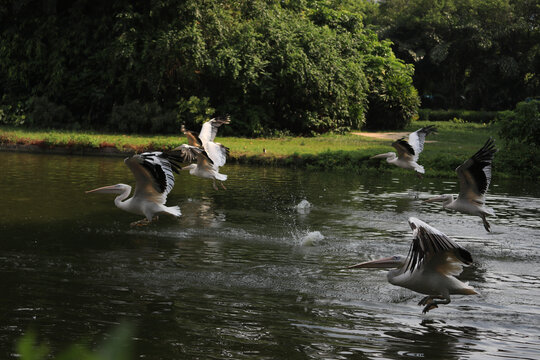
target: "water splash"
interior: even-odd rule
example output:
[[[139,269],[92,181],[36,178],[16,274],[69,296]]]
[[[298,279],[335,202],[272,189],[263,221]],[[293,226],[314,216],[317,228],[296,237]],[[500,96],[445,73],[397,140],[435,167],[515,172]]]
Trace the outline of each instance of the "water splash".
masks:
[[[306,232],[301,232],[297,234],[293,234],[293,235],[298,243],[299,244],[303,246],[314,246],[318,244],[319,242],[325,238],[319,231],[304,231]]]
[[[296,209],[299,214],[308,214],[311,210],[312,204],[308,201],[305,199],[303,199],[300,203],[295,206]]]

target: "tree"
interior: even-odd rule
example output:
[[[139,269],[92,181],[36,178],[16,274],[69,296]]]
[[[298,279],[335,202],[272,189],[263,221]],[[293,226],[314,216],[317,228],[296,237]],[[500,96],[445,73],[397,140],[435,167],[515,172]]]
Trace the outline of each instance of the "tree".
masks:
[[[416,0],[386,0],[380,2],[379,13],[369,20],[378,27],[380,36],[392,40],[394,44],[393,48],[397,56],[406,62],[415,65],[414,83],[428,106],[495,110],[509,108],[526,97],[540,94],[540,78],[538,72],[540,68],[540,7],[535,0],[456,0],[438,1]]]

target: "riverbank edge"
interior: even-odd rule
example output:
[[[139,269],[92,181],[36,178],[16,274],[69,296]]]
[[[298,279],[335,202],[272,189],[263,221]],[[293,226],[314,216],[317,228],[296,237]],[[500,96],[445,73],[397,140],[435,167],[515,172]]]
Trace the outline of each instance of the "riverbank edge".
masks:
[[[258,166],[269,166],[295,168],[319,171],[351,171],[355,173],[385,173],[399,175],[405,174],[403,169],[390,167],[384,162],[373,160],[368,156],[355,156],[353,151],[336,150],[317,154],[272,155],[266,154],[257,155],[243,154],[233,154],[229,156],[228,163]],[[171,148],[136,147],[123,151],[113,146],[105,146],[97,148],[74,143],[67,145],[54,145],[41,143],[35,144],[24,144],[0,141],[0,151],[9,152],[85,156],[127,157],[145,151],[170,151]],[[428,178],[455,177],[455,172],[441,169],[431,168],[422,176]],[[503,178],[514,178],[505,173],[495,172],[496,176]]]

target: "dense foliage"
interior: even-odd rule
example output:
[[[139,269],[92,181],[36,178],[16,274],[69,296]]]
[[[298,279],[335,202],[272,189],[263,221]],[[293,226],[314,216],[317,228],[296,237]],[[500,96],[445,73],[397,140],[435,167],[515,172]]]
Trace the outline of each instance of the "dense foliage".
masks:
[[[504,151],[497,156],[501,158],[501,162],[515,174],[523,174],[536,178],[540,178],[540,166],[537,161],[540,156],[540,100],[530,99],[526,101],[518,103],[513,111],[504,111],[499,113],[496,122],[499,128],[499,136],[504,140],[505,144]]]
[[[62,1],[12,0],[0,8],[0,123],[36,127],[57,127],[105,129],[128,132],[176,132],[182,122],[189,128],[214,114],[230,114],[233,121],[227,130],[246,135],[262,135],[280,133],[309,134],[360,128],[368,115],[370,127],[376,127],[379,120],[382,127],[403,127],[416,112],[418,101],[416,90],[412,86],[412,67],[403,63],[393,55],[389,42],[379,40],[373,31],[363,28],[362,13],[373,6],[344,2],[342,6],[328,5],[326,1],[223,0],[166,0],[141,2],[90,0]]]
[[[486,124],[491,122],[497,117],[498,111],[485,111],[463,110],[457,110],[453,109],[445,110],[438,109],[434,110],[430,109],[419,109],[418,114],[419,120],[438,121],[470,122],[475,123],[484,123]]]
[[[423,107],[438,108],[501,110],[509,109],[526,98],[540,95],[540,6],[537,0],[452,0],[440,1],[418,0],[382,0],[375,14],[370,17],[370,21],[378,30],[380,37],[392,40],[394,44],[393,48],[399,58],[415,66],[414,84],[421,95]]]

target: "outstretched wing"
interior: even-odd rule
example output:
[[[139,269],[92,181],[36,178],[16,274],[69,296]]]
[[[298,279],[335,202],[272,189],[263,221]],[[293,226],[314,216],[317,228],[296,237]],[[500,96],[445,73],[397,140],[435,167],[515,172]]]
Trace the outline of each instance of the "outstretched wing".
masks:
[[[199,138],[204,146],[205,142],[206,143],[214,140],[217,134],[218,128],[223,124],[229,124],[230,120],[228,116],[226,117],[220,117],[214,118],[204,123],[200,131]]]
[[[176,155],[159,152],[145,152],[145,153],[133,155],[132,157],[125,159],[125,163],[130,169],[134,175],[136,182],[134,197],[143,197],[149,199],[154,199],[157,203],[165,204],[167,194],[172,190],[175,181],[173,172],[178,173],[179,167],[175,161],[180,160]]]
[[[472,257],[470,253],[452,240],[443,233],[420,220],[412,217],[407,220],[413,231],[413,240],[406,260],[405,265],[402,269],[403,272],[418,270],[422,268],[428,268],[439,272],[446,275],[452,275],[456,276],[461,273],[463,265],[468,265],[472,263]]]
[[[484,197],[491,181],[491,166],[494,155],[498,150],[495,147],[493,138],[490,137],[481,149],[476,152],[472,157],[466,160],[463,164],[455,169],[459,179],[460,190],[459,197],[462,198],[472,200],[480,203],[484,203]]]
[[[392,143],[392,146],[397,150],[398,156],[399,159],[410,161],[415,159],[415,152],[413,148],[411,146],[405,139],[406,138],[401,138]]]
[[[227,157],[229,153],[229,148],[228,148],[221,144],[213,142],[206,142],[204,148],[208,156],[216,166],[220,167],[225,165]]]
[[[423,150],[425,141],[425,137],[431,133],[436,132],[436,127],[433,125],[429,125],[431,126],[424,127],[410,134],[408,143],[412,147],[413,151],[413,160],[416,162],[418,159],[419,155]]]
[[[179,151],[182,157],[185,162],[192,162],[196,159],[198,163],[200,158],[202,157],[207,159],[210,165],[214,165],[212,161],[208,156],[204,149],[186,144],[182,144],[182,145],[174,149],[174,151]]]
[[[198,147],[202,147],[202,143],[199,138],[197,133],[192,131],[186,130],[185,126],[182,123],[181,130],[182,131],[184,135],[185,134],[189,145]]]

